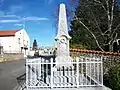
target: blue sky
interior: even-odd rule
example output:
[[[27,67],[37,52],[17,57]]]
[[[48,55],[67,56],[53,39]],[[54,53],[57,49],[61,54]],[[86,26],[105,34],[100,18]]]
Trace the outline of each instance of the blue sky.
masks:
[[[53,45],[54,41],[54,37],[56,36],[56,31],[54,14],[58,7],[60,3],[65,3],[67,6],[69,2],[67,2],[72,0],[0,0],[0,30],[5,30],[18,29],[22,29],[24,27],[30,37],[31,42],[31,46],[32,46],[33,40],[36,39],[39,46],[49,46]],[[25,28],[24,26],[25,23]]]

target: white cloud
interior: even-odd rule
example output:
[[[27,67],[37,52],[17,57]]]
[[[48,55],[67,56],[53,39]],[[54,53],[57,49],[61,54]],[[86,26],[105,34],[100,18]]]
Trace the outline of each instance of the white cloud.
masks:
[[[12,23],[19,22],[24,20],[33,21],[45,21],[50,19],[46,18],[43,18],[31,16],[32,17],[22,17],[14,15],[7,15],[3,16],[4,18],[8,17],[10,19],[4,20],[5,19],[1,20],[0,19],[0,23]],[[19,25],[15,24],[18,26],[20,26],[20,23]],[[12,19],[13,18],[15,19]]]
[[[44,18],[36,17],[27,17],[23,19],[27,20],[38,21],[43,21],[50,20],[48,18]]]
[[[16,26],[22,26],[24,24],[13,24]]]
[[[0,16],[0,18],[12,18],[19,19],[23,19],[21,17],[13,14],[9,15],[6,15]]]
[[[11,23],[20,22],[20,20],[0,20],[0,23]]]
[[[6,15],[0,16],[0,18],[6,18],[19,19],[23,19],[21,17],[13,14],[8,15],[10,14]]]
[[[2,17],[19,17],[13,14],[11,15],[6,15]]]

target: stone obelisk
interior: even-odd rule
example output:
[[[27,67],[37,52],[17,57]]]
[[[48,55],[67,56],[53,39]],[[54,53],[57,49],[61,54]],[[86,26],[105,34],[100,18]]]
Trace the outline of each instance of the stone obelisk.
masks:
[[[56,37],[55,38],[55,39],[57,43],[57,51],[56,62],[58,67],[59,67],[63,66],[64,65],[62,65],[64,61],[65,63],[64,62],[65,65],[64,66],[68,66],[71,64],[68,65],[67,63],[71,62],[71,58],[69,54],[69,41],[71,38],[68,33],[67,19],[66,15],[66,11],[65,4],[61,3],[63,4],[60,4],[59,13],[59,17],[58,28],[58,32]]]

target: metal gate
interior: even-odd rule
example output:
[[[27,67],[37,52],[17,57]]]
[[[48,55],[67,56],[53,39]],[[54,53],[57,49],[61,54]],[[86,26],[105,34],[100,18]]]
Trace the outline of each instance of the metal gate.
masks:
[[[27,59],[26,62],[26,85],[27,89],[32,89],[47,88],[51,88],[70,87],[74,87],[78,88],[82,86],[103,86],[103,75],[102,58],[94,57],[75,57],[72,62],[70,62],[64,63],[66,62],[60,63],[64,66],[60,67],[56,67],[56,62],[52,59],[54,58],[49,59],[39,58],[31,59]],[[70,64],[69,67],[66,67],[65,64]]]

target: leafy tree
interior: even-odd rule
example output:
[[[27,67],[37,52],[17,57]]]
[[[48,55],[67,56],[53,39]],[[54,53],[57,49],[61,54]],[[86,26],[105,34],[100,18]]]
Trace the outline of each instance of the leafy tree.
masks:
[[[119,38],[120,38],[120,5],[119,0],[79,0],[77,7],[75,11],[74,17],[72,21],[71,22],[71,33],[70,31],[72,38],[71,43],[74,44],[74,43],[81,44],[84,46],[87,46],[88,49],[95,49],[105,51],[113,51],[113,45],[115,41]]]
[[[33,50],[37,50],[38,47],[36,39],[34,39],[33,46],[32,50],[33,48]]]

